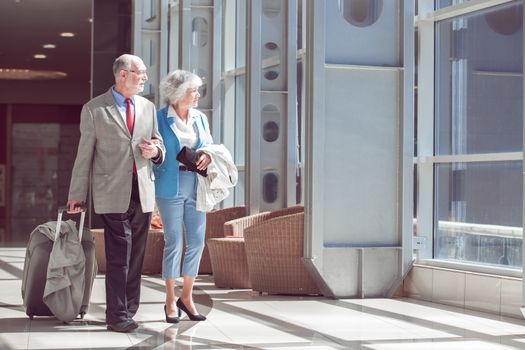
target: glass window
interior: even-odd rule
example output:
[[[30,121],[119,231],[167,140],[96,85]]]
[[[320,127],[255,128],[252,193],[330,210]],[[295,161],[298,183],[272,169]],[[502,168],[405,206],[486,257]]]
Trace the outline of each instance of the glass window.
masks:
[[[268,142],[273,142],[277,140],[279,135],[279,127],[277,123],[273,121],[270,121],[263,124],[263,139]]]
[[[492,153],[523,152],[523,54],[522,5],[515,3],[436,23],[435,36],[435,156],[453,156],[450,162],[435,164],[434,257],[439,259],[522,268],[523,169],[521,161],[508,160],[502,161],[462,162],[462,155],[477,154],[488,159]]]
[[[522,75],[523,56],[522,33],[522,5],[514,5],[442,22],[436,25],[436,106],[435,149],[437,155],[449,155],[506,152],[521,152],[523,147],[523,123],[522,110],[523,98]]]
[[[221,82],[222,88],[221,105],[223,142],[228,146],[239,171],[237,184],[233,190],[233,202],[227,205],[244,205],[245,167],[245,90],[245,62],[246,14],[246,0],[236,0],[222,4],[222,47],[222,75]]]
[[[381,14],[383,6],[383,0],[339,0],[339,8],[347,22],[358,27],[366,27],[375,23],[379,18]]]
[[[208,32],[209,34],[208,24],[205,18],[201,17],[195,17],[192,22],[192,45],[196,47],[203,47],[207,44],[208,40]]]
[[[235,127],[234,125],[235,133],[235,140],[234,161],[237,166],[242,168],[239,171],[239,180],[235,189],[235,205],[244,205],[245,182],[246,178],[245,165],[246,158],[245,157],[245,143],[246,139],[245,132],[246,123],[245,114],[245,75],[242,75],[235,77]]]
[[[244,165],[245,159],[245,91],[245,77],[246,76],[242,75],[235,78],[235,89],[236,93],[235,106],[235,154],[234,158],[235,164],[240,165]]]
[[[264,201],[268,203],[274,203],[278,199],[279,187],[279,177],[277,173],[273,172],[268,172],[263,175],[263,179],[262,183],[263,185],[262,189],[263,191],[262,196]]]
[[[245,66],[245,52],[246,24],[246,0],[238,0],[236,8],[237,14],[237,21],[236,25],[237,29],[236,34],[236,67],[240,67]]]
[[[30,234],[36,226],[47,221],[56,220],[57,214],[57,206],[65,203],[67,199],[72,167],[74,162],[79,136],[78,124],[40,123],[13,123],[11,137],[12,142],[11,183],[11,202],[10,213],[11,227],[16,228],[13,232],[11,238],[13,243],[27,243]]]
[[[437,0],[435,4],[435,8],[438,9],[440,9],[446,7],[463,3],[469,0]]]
[[[435,177],[436,188],[435,253],[435,258],[487,264],[496,264],[519,268],[522,266],[522,170],[522,161],[509,161],[507,162],[493,162],[440,164],[436,166]]]

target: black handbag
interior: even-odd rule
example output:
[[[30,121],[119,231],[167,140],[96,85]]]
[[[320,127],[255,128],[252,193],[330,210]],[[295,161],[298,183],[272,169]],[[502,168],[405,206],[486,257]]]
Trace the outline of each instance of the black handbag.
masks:
[[[181,150],[177,155],[176,158],[180,163],[184,164],[187,170],[197,173],[204,177],[207,177],[207,169],[203,170],[198,170],[196,164],[198,160],[200,153],[188,147],[184,146]]]

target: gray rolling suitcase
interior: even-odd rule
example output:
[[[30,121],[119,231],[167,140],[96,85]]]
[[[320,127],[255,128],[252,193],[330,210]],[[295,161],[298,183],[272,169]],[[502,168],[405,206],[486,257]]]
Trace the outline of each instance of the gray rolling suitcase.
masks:
[[[63,212],[67,211],[67,206],[58,208],[57,222],[50,222],[37,226],[30,236],[25,258],[21,291],[26,313],[32,320],[34,316],[54,316],[67,322],[78,315],[83,318],[88,308],[93,282],[97,272],[94,241],[91,231],[84,228],[85,210],[81,212],[78,232],[75,227],[75,223],[70,220],[63,222],[62,218]],[[84,254],[85,265],[82,270],[83,276],[81,283],[78,287],[83,289],[80,294],[81,303],[79,299],[76,303],[81,305],[78,312],[74,311],[74,317],[68,316],[64,319],[60,313],[53,313],[44,300],[44,296],[48,280],[48,267],[53,249],[59,249],[65,239],[76,240],[79,252]],[[78,234],[79,238],[64,236]],[[64,256],[71,255],[71,250],[65,252]],[[56,259],[52,256],[51,260],[56,264]],[[55,305],[58,300],[54,300]]]

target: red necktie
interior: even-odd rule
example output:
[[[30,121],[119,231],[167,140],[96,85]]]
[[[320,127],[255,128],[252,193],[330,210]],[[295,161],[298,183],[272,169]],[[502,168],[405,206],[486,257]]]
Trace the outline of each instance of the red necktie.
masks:
[[[133,135],[134,123],[134,114],[132,111],[131,104],[131,100],[130,98],[126,98],[125,103],[126,101],[126,119],[127,127],[131,135]],[[135,162],[133,164],[133,173],[136,174],[137,172]]]
[[[131,135],[133,135],[134,123],[134,114],[131,107],[131,100],[130,98],[126,98],[126,120],[128,129]]]

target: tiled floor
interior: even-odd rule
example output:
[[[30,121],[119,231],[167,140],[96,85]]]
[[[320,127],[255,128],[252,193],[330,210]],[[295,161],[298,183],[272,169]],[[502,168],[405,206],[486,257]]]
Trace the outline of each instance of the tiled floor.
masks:
[[[30,321],[25,314],[20,293],[24,248],[1,248],[0,256],[0,349],[193,349],[270,349],[274,350],[295,349],[366,349],[370,350],[415,349],[473,349],[478,350],[525,349],[525,320],[506,318],[407,299],[359,299],[337,300],[311,297],[261,296],[246,290],[227,290],[214,288],[212,276],[199,277],[196,292],[197,307],[209,319],[204,322],[194,322],[184,319],[177,325],[163,323],[163,281],[157,276],[144,276],[142,287],[142,303],[136,318],[141,327],[134,333],[124,334],[107,331],[103,322],[104,308],[104,278],[101,274],[96,280],[89,312],[84,319],[65,324],[52,318],[42,317]]]

